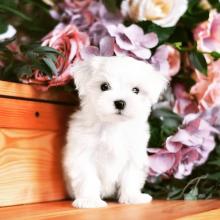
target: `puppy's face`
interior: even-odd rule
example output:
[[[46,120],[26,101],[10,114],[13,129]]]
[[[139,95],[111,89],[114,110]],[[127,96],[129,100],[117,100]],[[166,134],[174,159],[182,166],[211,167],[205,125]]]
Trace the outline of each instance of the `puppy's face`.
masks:
[[[149,64],[127,57],[94,57],[88,61],[84,61],[76,65],[73,70],[73,74],[77,88],[82,102],[81,107],[85,109],[95,117],[103,121],[116,121],[134,119],[138,119],[145,120],[149,114],[152,104],[156,102],[161,92],[166,87],[166,79],[154,70]]]

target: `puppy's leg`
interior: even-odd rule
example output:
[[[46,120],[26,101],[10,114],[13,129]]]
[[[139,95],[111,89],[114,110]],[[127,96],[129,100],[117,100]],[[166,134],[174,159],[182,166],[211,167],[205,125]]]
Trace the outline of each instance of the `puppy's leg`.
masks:
[[[138,170],[136,166],[135,168],[135,165],[129,165],[123,173],[120,183],[119,200],[120,203],[131,204],[136,204],[147,203],[151,201],[152,199],[152,197],[151,196],[147,194],[141,193],[141,190],[144,184],[145,179],[145,175],[143,171]]]
[[[72,170],[72,176],[70,172],[69,174],[70,178],[70,190],[72,190],[74,195],[75,200],[73,202],[73,206],[77,208],[92,208],[103,207],[107,206],[107,203],[100,198],[100,182],[97,176],[95,171],[91,166],[82,164],[81,167],[78,167],[78,170]]]

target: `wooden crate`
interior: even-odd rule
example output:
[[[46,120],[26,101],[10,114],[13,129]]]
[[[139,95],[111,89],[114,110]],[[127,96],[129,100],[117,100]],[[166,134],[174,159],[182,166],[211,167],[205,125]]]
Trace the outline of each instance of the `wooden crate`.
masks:
[[[32,86],[6,82],[0,81],[0,206],[6,206],[38,202],[60,200],[66,197],[64,182],[62,177],[61,160],[62,148],[65,143],[65,134],[67,126],[67,122],[70,114],[78,107],[78,101],[76,96],[57,91],[41,92]]]

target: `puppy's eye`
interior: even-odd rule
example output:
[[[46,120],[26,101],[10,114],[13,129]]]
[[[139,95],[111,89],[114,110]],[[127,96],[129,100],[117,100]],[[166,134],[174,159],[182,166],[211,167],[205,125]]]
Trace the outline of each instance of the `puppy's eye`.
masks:
[[[136,94],[138,94],[140,91],[138,87],[134,87],[133,89],[132,87],[132,91]]]
[[[101,84],[100,87],[101,90],[104,91],[110,90],[111,88],[110,84],[106,82],[105,82]]]

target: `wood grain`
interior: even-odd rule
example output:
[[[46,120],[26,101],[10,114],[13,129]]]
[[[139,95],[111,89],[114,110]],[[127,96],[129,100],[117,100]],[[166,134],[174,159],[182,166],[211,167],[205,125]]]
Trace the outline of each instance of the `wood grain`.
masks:
[[[205,212],[204,212],[197,214],[184,217],[178,218],[178,220],[219,220],[220,218],[220,209],[215,209],[217,210],[213,210]]]
[[[62,147],[65,145],[65,133],[67,128],[67,124],[70,114],[77,108],[77,104],[73,105],[73,100],[68,98],[69,96],[63,92],[53,91],[44,92],[37,90],[32,86],[0,81],[0,206],[4,206],[37,202],[58,200],[66,198],[65,186],[62,175],[61,164]]]
[[[74,104],[78,103],[78,99],[76,95],[66,92],[59,90],[56,88],[51,88],[47,91],[41,91],[38,86],[21,84],[17,83],[8,82],[4,81],[0,81],[0,95],[4,95],[5,96],[21,98],[38,100],[45,101],[49,101],[61,103],[67,103]]]
[[[76,106],[69,106],[54,104],[38,102],[12,99],[4,98],[0,98],[0,128],[32,129],[43,130],[51,130],[56,131],[62,129],[66,123],[70,115],[76,108]]]
[[[110,203],[108,207],[104,208],[94,209],[76,209],[71,206],[71,201],[65,201],[44,203],[21,206],[17,206],[11,207],[0,208],[0,219],[14,220],[14,219],[18,220],[22,219],[23,220],[27,219],[36,220],[46,219],[63,220],[151,220],[149,219],[158,220],[170,220],[192,215],[200,213],[202,216],[202,213],[208,211],[216,209],[220,207],[220,200],[204,200],[202,201],[153,201],[152,203],[143,205],[125,205],[113,203]],[[213,220],[212,216],[207,215],[205,220]],[[220,210],[215,212],[216,216],[220,214]]]
[[[6,206],[10,205],[31,203],[36,202],[58,200],[66,198],[65,188],[62,176],[61,163],[61,153],[64,142],[64,133],[60,131],[37,131],[14,129],[0,129],[0,206]]]

